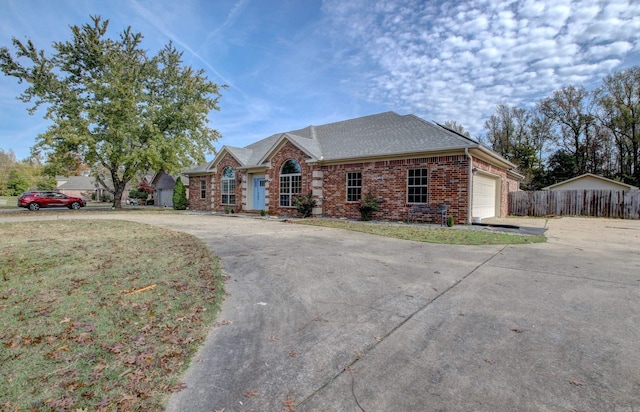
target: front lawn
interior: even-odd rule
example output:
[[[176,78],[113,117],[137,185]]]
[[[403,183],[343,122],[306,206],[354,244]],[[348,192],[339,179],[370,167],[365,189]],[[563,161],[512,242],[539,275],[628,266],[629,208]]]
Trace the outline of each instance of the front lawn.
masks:
[[[141,224],[116,220],[86,221],[53,221],[0,224],[0,410],[72,410],[162,410],[171,393],[182,388],[180,378],[211,327],[223,296],[223,280],[219,263],[203,242],[189,235]]]
[[[469,245],[519,244],[538,243],[546,242],[546,237],[542,235],[536,236],[511,234],[466,228],[435,228],[427,226],[347,221],[327,219],[296,219],[296,223],[357,231],[376,235],[423,242],[446,244]]]

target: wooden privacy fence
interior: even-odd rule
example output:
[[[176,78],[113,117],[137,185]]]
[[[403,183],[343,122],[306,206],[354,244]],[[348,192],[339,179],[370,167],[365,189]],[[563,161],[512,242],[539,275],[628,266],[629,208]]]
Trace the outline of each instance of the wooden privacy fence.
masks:
[[[640,190],[623,191],[601,190],[562,190],[558,191],[527,191],[509,192],[509,214],[517,216],[537,216],[560,215],[588,216],[630,219],[640,219]]]

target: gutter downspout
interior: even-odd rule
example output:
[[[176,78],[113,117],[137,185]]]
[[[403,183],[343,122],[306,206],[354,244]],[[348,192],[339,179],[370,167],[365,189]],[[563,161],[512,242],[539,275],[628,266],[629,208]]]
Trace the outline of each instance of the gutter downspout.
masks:
[[[469,153],[468,148],[465,148],[465,156],[469,159],[468,176],[468,194],[469,198],[468,207],[468,220],[467,224],[472,224],[472,215],[473,187],[472,183],[473,173],[473,158]]]

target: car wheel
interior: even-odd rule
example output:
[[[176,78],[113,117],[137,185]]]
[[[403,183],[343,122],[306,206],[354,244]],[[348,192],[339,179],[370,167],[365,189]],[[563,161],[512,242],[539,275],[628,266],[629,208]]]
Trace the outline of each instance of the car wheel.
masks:
[[[74,202],[70,205],[70,209],[72,209],[77,210],[81,208],[81,206],[78,202]]]
[[[29,209],[32,211],[38,211],[40,208],[39,204],[33,202],[29,204]]]

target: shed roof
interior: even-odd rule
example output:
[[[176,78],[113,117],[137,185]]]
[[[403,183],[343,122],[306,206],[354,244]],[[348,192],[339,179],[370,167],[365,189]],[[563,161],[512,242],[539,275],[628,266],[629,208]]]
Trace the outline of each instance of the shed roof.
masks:
[[[96,190],[96,182],[95,178],[88,176],[56,176],[56,180],[59,182],[63,182],[57,188],[61,190]]]
[[[575,187],[575,185],[581,181],[595,181],[600,182],[603,186],[603,190],[610,190],[609,187],[615,187],[620,188],[617,190],[635,190],[639,188],[629,184],[628,184],[610,179],[597,175],[590,173],[587,173],[571,178],[543,188],[542,190],[559,190],[564,186],[571,187]]]

